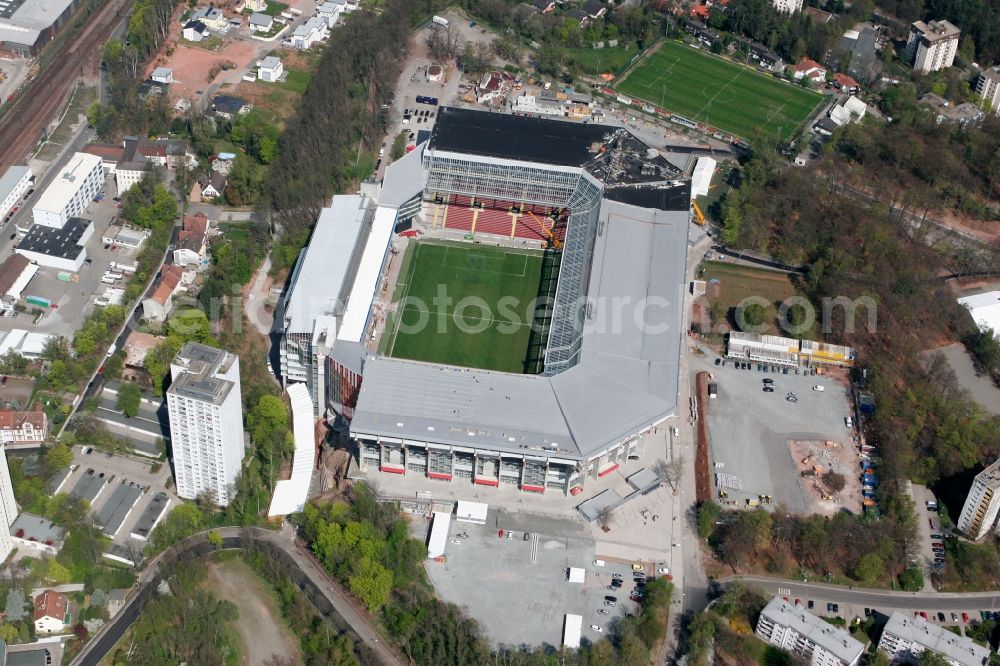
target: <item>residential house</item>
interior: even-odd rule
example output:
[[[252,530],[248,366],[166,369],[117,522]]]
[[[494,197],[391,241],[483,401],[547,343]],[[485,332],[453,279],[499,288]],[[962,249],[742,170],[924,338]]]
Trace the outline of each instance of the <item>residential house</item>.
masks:
[[[162,67],[158,67],[153,70],[150,78],[152,81],[165,84],[170,84],[174,83],[172,68]]]
[[[128,589],[117,588],[111,590],[108,595],[107,609],[110,617],[113,618],[124,606],[127,599]]]
[[[95,143],[85,144],[81,152],[99,156],[102,160],[102,165],[105,169],[108,175],[115,175],[116,169],[119,162],[123,161],[124,151],[122,147],[114,144]]]
[[[748,40],[740,39],[741,48],[745,50],[751,59],[755,61],[760,67],[776,72],[780,72],[784,70],[784,62],[778,54],[762,45]]]
[[[858,92],[860,89],[860,84],[855,79],[848,75],[843,73],[838,72],[834,74],[833,81],[834,86],[843,92],[848,93]]]
[[[588,19],[597,19],[604,15],[607,11],[607,6],[600,0],[585,0],[582,7],[583,11],[586,12]]]
[[[143,300],[144,314],[145,318],[158,323],[165,321],[173,303],[172,298],[180,286],[183,271],[181,267],[173,265],[164,265],[161,270],[157,285],[150,296]]]
[[[820,84],[824,83],[826,79],[827,71],[822,65],[815,61],[808,58],[802,58],[797,64],[790,67],[794,80],[806,79],[815,84]]]
[[[937,124],[947,123],[967,127],[980,123],[985,119],[985,113],[974,104],[967,102],[954,105],[947,100],[933,93],[927,93],[919,99],[919,103],[930,110],[934,115]]]
[[[540,13],[550,13],[554,11],[556,4],[553,0],[532,0],[531,5],[533,7]]]
[[[719,34],[711,30],[703,22],[692,20],[685,20],[685,30],[696,37],[704,45],[710,47],[719,42],[721,38]]]
[[[229,28],[229,23],[224,14],[221,10],[213,6],[197,8],[189,19],[193,21],[200,21],[210,30],[223,33],[227,32]]]
[[[250,111],[253,107],[247,101],[237,97],[226,95],[216,95],[212,101],[212,109],[215,115],[231,120],[238,115],[244,115]]]
[[[183,39],[193,42],[199,42],[210,36],[208,28],[204,22],[196,20],[192,20],[183,25],[182,34]]]
[[[167,168],[176,168],[180,166],[184,166],[191,168],[197,165],[197,156],[186,141],[166,138],[160,138],[155,141],[156,145],[164,150],[165,154],[165,162]]]
[[[484,74],[475,89],[477,102],[481,104],[487,104],[495,101],[502,102],[504,98],[509,91],[514,79],[511,75],[501,71],[492,71]]]
[[[142,180],[148,172],[152,170],[153,166],[150,162],[144,160],[140,161],[125,161],[119,162],[116,169],[115,176],[116,187],[119,195],[127,191],[133,186]]]
[[[258,68],[258,77],[261,81],[277,83],[284,74],[283,66],[280,58],[273,56],[268,56],[261,61]]]
[[[314,44],[325,40],[329,33],[329,29],[324,20],[315,16],[308,19],[305,23],[298,26],[292,34],[291,41],[293,47],[304,50],[308,49]]]
[[[256,12],[249,17],[249,30],[253,33],[265,33],[270,32],[273,28],[274,23],[272,15]]]
[[[838,126],[854,122],[858,122],[866,115],[868,108],[866,104],[855,96],[851,95],[845,100],[838,102],[830,111],[829,116]]]
[[[333,28],[344,8],[343,4],[328,0],[319,6],[317,12],[317,17],[324,21],[328,28]]]
[[[778,12],[786,14],[791,14],[802,10],[803,0],[771,0],[771,3]]]
[[[159,145],[144,137],[126,136],[123,141],[123,150],[124,148],[123,160],[128,161],[147,161],[158,166],[163,167],[167,165],[167,151],[165,145]]]
[[[62,633],[69,623],[70,615],[69,603],[65,594],[51,590],[46,590],[34,599],[34,625],[36,634],[45,634]]]
[[[218,172],[214,172],[209,176],[204,176],[198,179],[197,184],[201,186],[201,195],[202,199],[212,199],[222,197],[225,190],[227,179],[225,175]]]
[[[210,227],[210,222],[206,215],[200,212],[193,215],[186,215],[183,220],[183,227],[178,237],[173,254],[174,264],[183,267],[193,265],[197,268],[207,267],[209,261],[207,249],[207,240]]]
[[[975,92],[979,95],[981,100],[990,104],[994,114],[1000,115],[1000,66],[996,66],[982,72],[976,81]]]
[[[36,402],[29,411],[21,411],[10,409],[0,410],[0,442],[5,444],[12,443],[41,443],[47,439],[49,428],[47,417],[40,403]]]

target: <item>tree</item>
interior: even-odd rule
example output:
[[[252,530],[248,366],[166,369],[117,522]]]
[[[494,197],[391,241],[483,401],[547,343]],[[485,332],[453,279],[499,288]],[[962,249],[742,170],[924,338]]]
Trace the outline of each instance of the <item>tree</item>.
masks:
[[[683,457],[678,455],[674,457],[666,464],[665,471],[665,478],[675,492],[677,491],[679,483],[683,476],[684,466],[684,461]]]
[[[364,558],[358,568],[358,572],[349,578],[349,586],[353,594],[364,603],[369,612],[376,612],[384,606],[388,600],[392,587],[393,579],[392,572],[370,558]]]
[[[59,443],[44,449],[43,456],[43,463],[48,474],[53,474],[68,467],[72,463],[73,457],[73,453],[69,446],[63,443]]]
[[[107,605],[109,599],[107,594],[102,588],[96,588],[91,595],[91,605],[102,608]]]
[[[223,537],[219,533],[213,530],[208,533],[206,538],[209,543],[217,550],[221,548],[223,544]]]
[[[867,583],[871,583],[877,580],[885,572],[885,563],[882,557],[872,551],[862,556],[855,567],[853,573],[854,577],[863,582]]]
[[[132,418],[138,415],[141,402],[141,392],[137,385],[131,382],[127,382],[120,385],[118,389],[117,400],[117,408],[128,418]]]
[[[20,589],[15,587],[8,592],[6,600],[5,609],[6,620],[12,622],[18,622],[26,617],[27,613],[25,607],[26,602],[24,594]]]
[[[917,666],[949,666],[950,662],[941,655],[930,650],[925,650],[919,654],[916,662]]]
[[[701,538],[705,539],[709,538],[715,529],[715,524],[723,508],[714,501],[707,501],[699,504],[697,508],[697,521],[698,533]]]
[[[17,627],[8,623],[2,623],[0,626],[0,638],[8,645],[19,641],[19,632]]]
[[[603,530],[608,531],[614,514],[614,508],[610,506],[603,506],[596,517]]]
[[[741,308],[743,321],[747,327],[756,327],[760,326],[764,323],[766,316],[766,311],[762,305],[758,303],[753,303]]]

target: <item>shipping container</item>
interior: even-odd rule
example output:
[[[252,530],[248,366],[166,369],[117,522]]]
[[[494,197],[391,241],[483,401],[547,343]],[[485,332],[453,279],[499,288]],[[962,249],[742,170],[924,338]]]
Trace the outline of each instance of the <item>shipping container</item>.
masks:
[[[57,280],[65,282],[71,282],[72,278],[71,272],[64,271],[60,271],[57,275]]]
[[[44,307],[51,307],[51,302],[49,299],[38,296],[30,295],[25,298],[25,300],[27,303]]]

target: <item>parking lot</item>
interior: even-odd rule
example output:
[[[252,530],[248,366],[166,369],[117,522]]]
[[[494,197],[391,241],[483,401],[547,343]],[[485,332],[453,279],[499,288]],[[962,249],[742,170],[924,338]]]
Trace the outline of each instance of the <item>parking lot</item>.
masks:
[[[101,278],[112,262],[133,263],[140,250],[121,246],[106,246],[101,237],[117,216],[117,203],[112,200],[117,195],[113,178],[107,177],[103,201],[91,203],[81,217],[93,220],[94,232],[86,244],[87,256],[92,262],[85,263],[69,282],[57,280],[58,269],[41,267],[23,291],[22,298],[31,295],[47,299],[57,307],[48,309],[29,305],[29,312],[34,309],[42,310],[44,314],[36,323],[33,316],[23,312],[17,316],[0,317],[0,331],[9,331],[17,328],[46,333],[53,333],[70,337],[86,316],[96,307],[93,301],[93,296],[103,294],[109,286],[124,288],[123,279],[113,285],[102,283]],[[14,248],[19,241],[18,229],[27,230],[32,224],[31,210],[45,186],[37,183],[34,193],[22,204],[21,208],[3,228],[0,237],[0,256],[5,258],[14,253]]]
[[[628,599],[633,584],[630,565],[606,562],[604,567],[594,567],[595,545],[587,527],[576,521],[545,517],[528,513],[514,513],[490,508],[485,525],[451,521],[445,562],[426,561],[431,581],[442,598],[462,608],[479,623],[492,642],[511,646],[547,644],[561,646],[565,613],[583,616],[583,640],[597,640],[601,635],[591,625],[607,630],[622,613],[637,613],[638,605]],[[568,567],[582,568],[587,571],[584,584],[568,582]],[[622,592],[606,590],[616,572],[624,579]],[[413,525],[418,537],[426,540],[431,525],[427,522]],[[614,606],[605,605],[605,595],[618,598]],[[498,537],[498,529],[506,530],[503,538]]]
[[[126,545],[131,539],[131,534],[158,493],[165,493],[170,501],[160,520],[180,501],[171,489],[166,489],[166,483],[170,476],[169,464],[164,463],[154,473],[150,464],[143,461],[103,452],[86,446],[75,446],[73,450],[74,458],[72,471],[61,485],[59,492],[91,501],[91,511],[98,526],[113,540],[115,545]]]
[[[718,397],[709,400],[708,408],[713,472],[727,475],[736,487],[724,487],[728,500],[741,506],[758,501],[760,496],[769,496],[773,505],[781,504],[793,513],[834,512],[841,509],[860,510],[860,495],[847,490],[830,501],[823,500],[802,475],[802,461],[810,452],[824,471],[837,471],[848,480],[848,490],[861,471],[853,430],[845,426],[845,418],[852,413],[846,387],[826,376],[759,372],[754,363],[749,371],[736,369],[731,361],[725,366],[715,366],[716,355],[691,357],[692,378],[699,370],[712,373],[718,386]],[[774,392],[764,392],[764,379],[772,379]],[[797,401],[786,399],[789,392],[796,393]],[[813,386],[823,386],[823,392],[813,390]]]

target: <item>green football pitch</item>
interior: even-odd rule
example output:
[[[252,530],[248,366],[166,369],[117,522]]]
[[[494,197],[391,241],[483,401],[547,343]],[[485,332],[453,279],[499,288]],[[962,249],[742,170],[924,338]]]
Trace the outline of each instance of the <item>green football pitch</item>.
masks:
[[[647,102],[695,121],[704,123],[746,139],[751,137],[757,128],[783,139],[789,139],[823,101],[822,94],[770,78],[747,67],[741,66],[675,41],[664,41],[659,48],[638,62],[625,78],[613,86],[618,92]]]
[[[468,367],[519,373],[526,369],[534,302],[538,295],[543,265],[543,255],[539,252],[515,251],[511,249],[425,241],[413,244],[407,250],[394,294],[396,310],[388,325],[382,343],[383,353],[394,357]]]

